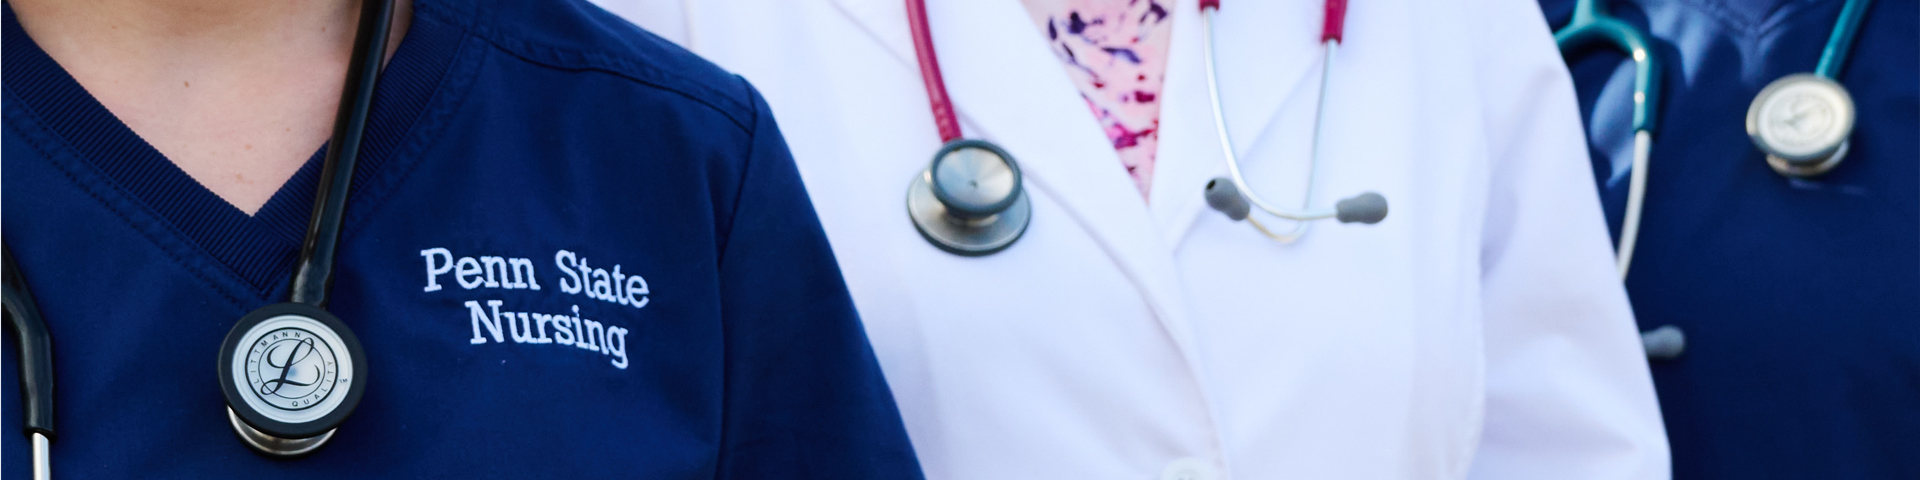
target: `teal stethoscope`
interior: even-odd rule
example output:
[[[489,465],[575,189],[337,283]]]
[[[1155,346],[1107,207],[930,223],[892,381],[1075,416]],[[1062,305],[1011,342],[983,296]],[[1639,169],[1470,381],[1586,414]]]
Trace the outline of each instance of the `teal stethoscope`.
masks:
[[[1746,117],[1746,130],[1756,147],[1767,154],[1767,164],[1779,174],[1794,178],[1812,177],[1829,171],[1845,156],[1855,119],[1854,104],[1846,89],[1835,81],[1871,0],[1847,0],[1825,47],[1815,72],[1789,75],[1772,82],[1755,97]],[[1634,145],[1626,208],[1618,244],[1617,263],[1619,273],[1624,280],[1631,264],[1645,198],[1645,184],[1660,91],[1662,61],[1651,52],[1648,34],[1612,16],[1598,0],[1577,0],[1570,23],[1553,34],[1564,56],[1586,46],[1600,41],[1627,52],[1635,62],[1635,82],[1633,100]],[[1684,352],[1684,336],[1678,328],[1670,324],[1642,334],[1650,359],[1672,359]]]

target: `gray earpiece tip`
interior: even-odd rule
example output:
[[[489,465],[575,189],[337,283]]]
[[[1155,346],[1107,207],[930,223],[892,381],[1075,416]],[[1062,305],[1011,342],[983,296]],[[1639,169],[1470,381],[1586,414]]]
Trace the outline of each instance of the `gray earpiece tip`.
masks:
[[[1666,361],[1676,359],[1684,353],[1686,346],[1685,334],[1679,327],[1672,325],[1665,325],[1641,334],[1643,346],[1649,359]]]
[[[1372,192],[1367,192],[1360,195],[1336,202],[1336,218],[1343,223],[1355,223],[1374,224],[1383,220],[1388,215],[1388,202],[1382,195]]]
[[[1248,202],[1238,191],[1231,179],[1224,177],[1219,177],[1209,181],[1205,189],[1205,197],[1209,206],[1236,221],[1244,220],[1248,216],[1251,207]]]
[[[1221,213],[1227,213],[1227,217],[1236,221],[1244,221],[1247,212],[1252,210],[1252,205],[1246,204],[1246,198],[1240,195],[1240,189],[1233,185],[1233,180],[1226,177],[1219,177],[1219,179],[1207,180],[1206,185],[1206,203]]]

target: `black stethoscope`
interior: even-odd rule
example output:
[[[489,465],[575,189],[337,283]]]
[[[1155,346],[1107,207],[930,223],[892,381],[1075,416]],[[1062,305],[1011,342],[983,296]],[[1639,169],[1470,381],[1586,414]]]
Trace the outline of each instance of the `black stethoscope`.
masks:
[[[348,326],[326,310],[347,198],[377,82],[382,71],[395,0],[376,0],[363,4],[340,109],[321,171],[310,225],[301,245],[288,302],[269,305],[247,314],[236,323],[220,346],[217,368],[230,423],[241,440],[254,451],[271,457],[290,458],[307,454],[326,444],[365,394],[368,361],[361,345]],[[19,342],[26,433],[32,437],[35,479],[50,478],[48,444],[54,437],[54,381],[50,333],[8,248],[5,254],[5,311]]]
[[[925,0],[906,0],[908,19],[920,71],[943,145],[935,153],[931,164],[911,180],[906,201],[909,216],[917,230],[928,242],[944,251],[965,256],[983,256],[1003,250],[1020,238],[1032,220],[1032,206],[1024,191],[1021,171],[1010,153],[988,141],[963,138],[933,47]],[[1264,235],[1284,243],[1301,237],[1312,220],[1335,219],[1341,222],[1371,224],[1381,221],[1387,215],[1387,200],[1373,191],[1337,202],[1333,208],[1303,206],[1298,210],[1275,206],[1257,196],[1247,187],[1225,127],[1213,57],[1212,20],[1219,7],[1218,0],[1199,1],[1206,32],[1206,64],[1213,112],[1231,176],[1211,179],[1203,190],[1208,204],[1233,220],[1247,220]],[[1322,42],[1328,67],[1340,42],[1347,0],[1327,0]],[[1291,233],[1276,235],[1248,215],[1254,206],[1279,218],[1300,222]],[[1313,167],[1318,164],[1322,109],[1316,108],[1313,161],[1309,164],[1307,194],[1309,201],[1314,187]],[[1326,74],[1323,68],[1320,100],[1323,105],[1330,75]]]

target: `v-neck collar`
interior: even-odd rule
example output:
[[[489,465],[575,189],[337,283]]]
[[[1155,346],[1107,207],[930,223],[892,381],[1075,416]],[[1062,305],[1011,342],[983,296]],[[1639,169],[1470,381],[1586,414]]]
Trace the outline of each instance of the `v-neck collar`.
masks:
[[[4,6],[4,86],[55,135],[63,139],[83,161],[174,228],[174,232],[226,267],[260,295],[275,295],[269,290],[285,283],[306,230],[325,147],[314,153],[253,217],[246,214],[197,182],[134,132],[95,99],[29,37],[20,26],[11,5]],[[459,28],[415,17],[378,83],[352,187],[353,201],[366,197],[376,175],[394,160],[392,156],[424,111],[456,54],[463,34]]]

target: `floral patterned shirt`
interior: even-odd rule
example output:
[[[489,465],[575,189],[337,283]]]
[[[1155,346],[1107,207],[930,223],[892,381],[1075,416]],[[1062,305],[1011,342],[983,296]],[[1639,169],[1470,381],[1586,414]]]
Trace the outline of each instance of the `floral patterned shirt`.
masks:
[[[1108,137],[1143,198],[1149,195],[1157,148],[1160,106],[1159,98],[1164,81],[1171,26],[1168,9],[1156,0],[1022,0],[1029,13],[1046,36],[1055,55],[1060,59],[1084,100]]]

